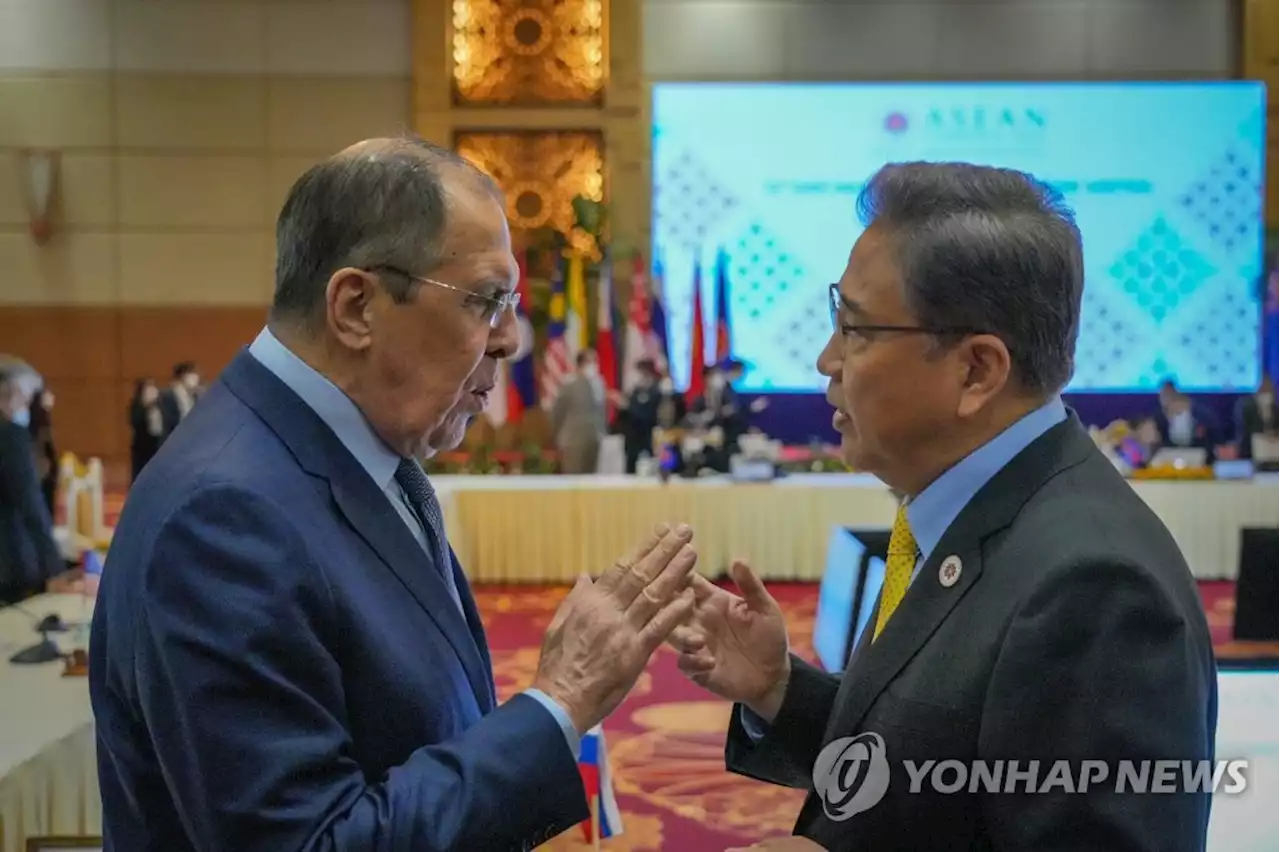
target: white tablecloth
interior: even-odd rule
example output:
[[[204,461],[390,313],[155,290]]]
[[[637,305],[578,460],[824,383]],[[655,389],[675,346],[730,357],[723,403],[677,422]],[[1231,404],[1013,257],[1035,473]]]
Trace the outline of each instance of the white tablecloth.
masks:
[[[0,852],[24,852],[26,837],[44,835],[95,835],[101,832],[101,806],[96,774],[93,721],[86,678],[64,678],[62,662],[20,666],[7,662],[15,652],[39,641],[33,625],[48,614],[57,613],[72,629],[64,633],[49,636],[66,650],[84,643],[93,603],[77,595],[44,595],[0,611],[0,751]]]

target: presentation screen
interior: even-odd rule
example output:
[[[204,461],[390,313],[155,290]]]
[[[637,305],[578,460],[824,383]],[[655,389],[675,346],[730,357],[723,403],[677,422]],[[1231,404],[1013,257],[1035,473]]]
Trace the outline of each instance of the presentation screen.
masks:
[[[689,380],[695,271],[700,271],[707,362],[715,358],[718,269],[725,279],[733,354],[748,364],[740,389],[752,392],[817,392],[825,387],[814,361],[831,331],[825,288],[840,277],[861,228],[854,203],[866,179],[888,161],[963,161],[1021,169],[1057,189],[1076,213],[1085,244],[1086,282],[1073,392],[1148,392],[1170,377],[1190,391],[1247,391],[1260,381],[1261,215],[1265,92],[1261,83],[1228,81],[1186,83],[990,84],[656,84],[653,105],[653,231],[655,264],[664,284],[673,377],[680,387]]]

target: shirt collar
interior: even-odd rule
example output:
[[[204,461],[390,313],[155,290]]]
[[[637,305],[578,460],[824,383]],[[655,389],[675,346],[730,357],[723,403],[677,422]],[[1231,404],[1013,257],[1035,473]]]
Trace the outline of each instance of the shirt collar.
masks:
[[[296,393],[332,431],[381,489],[385,490],[393,480],[401,459],[376,434],[359,409],[344,392],[282,344],[268,329],[264,328],[249,347],[249,354]]]
[[[923,559],[927,560],[951,524],[982,487],[1000,470],[1008,464],[1024,449],[1045,432],[1066,418],[1066,408],[1060,397],[1055,396],[1051,401],[1020,419],[999,435],[970,454],[945,472],[906,505],[907,518]]]

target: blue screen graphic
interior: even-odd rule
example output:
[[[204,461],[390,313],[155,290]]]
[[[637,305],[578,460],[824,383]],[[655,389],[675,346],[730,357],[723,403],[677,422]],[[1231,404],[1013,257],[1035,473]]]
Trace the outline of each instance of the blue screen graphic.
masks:
[[[824,290],[842,274],[851,246],[862,230],[854,205],[863,182],[886,162],[915,160],[971,162],[1017,168],[1057,187],[1075,212],[1085,241],[1086,283],[1073,392],[1152,392],[1166,376],[1192,391],[1251,391],[1260,379],[1261,192],[1264,154],[1264,88],[1258,82],[1014,84],[658,84],[653,91],[654,254],[663,271],[674,380],[684,386],[690,365],[693,269],[701,264],[708,362],[713,358],[716,251],[727,252],[733,353],[749,365],[740,389],[757,392],[816,392],[825,386],[813,363],[831,331]]]

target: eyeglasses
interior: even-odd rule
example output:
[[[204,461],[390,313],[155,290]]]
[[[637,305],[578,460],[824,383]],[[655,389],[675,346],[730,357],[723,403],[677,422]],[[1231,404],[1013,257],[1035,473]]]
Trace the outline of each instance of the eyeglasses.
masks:
[[[968,326],[918,326],[839,323],[839,313],[843,303],[837,282],[829,285],[829,310],[833,330],[858,333],[883,332],[911,333],[937,335],[964,335],[987,334],[985,330]]]
[[[463,294],[467,297],[467,302],[479,310],[482,318],[492,328],[497,328],[506,312],[515,313],[520,300],[520,294],[516,292],[503,293],[496,296],[488,296],[433,279],[415,275],[394,266],[383,265],[365,270],[372,272],[385,271],[393,273],[416,282],[428,284]]]

